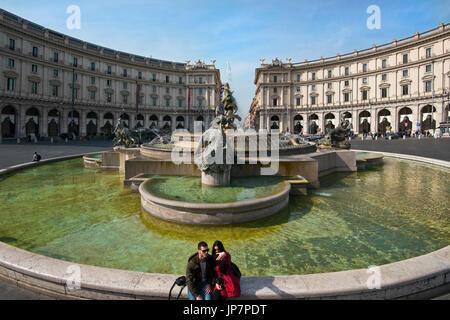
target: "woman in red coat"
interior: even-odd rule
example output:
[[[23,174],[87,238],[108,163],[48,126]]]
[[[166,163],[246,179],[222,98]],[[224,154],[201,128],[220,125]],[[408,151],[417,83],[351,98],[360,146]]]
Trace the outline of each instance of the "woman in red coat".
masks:
[[[217,277],[222,278],[224,282],[224,286],[227,298],[240,296],[241,292],[239,279],[231,272],[231,256],[225,249],[221,241],[216,241],[213,245],[213,254],[216,260],[216,267]]]

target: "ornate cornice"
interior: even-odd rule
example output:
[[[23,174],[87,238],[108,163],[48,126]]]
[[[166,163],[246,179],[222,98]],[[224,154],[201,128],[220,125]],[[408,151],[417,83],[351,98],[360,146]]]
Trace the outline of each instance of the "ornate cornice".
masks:
[[[34,82],[40,83],[41,82],[41,78],[39,76],[31,75],[27,77],[29,81]]]
[[[5,77],[10,78],[18,78],[19,76],[20,75],[16,72],[11,70],[7,70],[3,72]]]

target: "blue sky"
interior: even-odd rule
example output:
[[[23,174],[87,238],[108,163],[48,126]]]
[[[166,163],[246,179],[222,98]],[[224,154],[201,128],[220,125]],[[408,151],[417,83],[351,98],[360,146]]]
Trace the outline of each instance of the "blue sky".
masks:
[[[149,57],[180,62],[202,60],[208,63],[214,59],[224,82],[228,80],[227,61],[231,67],[231,86],[243,116],[247,113],[255,91],[254,78],[255,68],[259,66],[261,57],[269,62],[276,57],[281,59],[292,58],[292,62],[297,62],[342,54],[371,47],[373,43],[380,45],[391,41],[411,36],[417,31],[421,32],[437,27],[440,22],[450,23],[450,0],[404,1],[395,0],[383,1],[318,0],[314,1],[292,0],[265,1],[241,0],[216,1],[212,0],[95,0],[88,1],[42,0],[38,1],[12,0],[2,0],[0,7],[24,18],[48,28],[77,38],[113,49]],[[81,10],[81,30],[69,30],[66,26],[67,15],[66,10],[69,5],[78,5]],[[381,11],[381,29],[368,30],[366,22],[370,15],[365,12],[370,5],[378,5]]]

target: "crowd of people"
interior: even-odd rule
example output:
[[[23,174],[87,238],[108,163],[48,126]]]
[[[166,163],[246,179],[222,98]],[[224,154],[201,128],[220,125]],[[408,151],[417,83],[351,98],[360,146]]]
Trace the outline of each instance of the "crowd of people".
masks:
[[[197,252],[189,257],[186,270],[186,282],[188,289],[188,296],[189,300],[223,300],[228,298],[237,297],[241,295],[240,282],[240,272],[237,266],[232,262],[230,253],[226,251],[222,242],[217,240],[213,245],[213,250],[210,255],[207,243],[203,241],[199,242],[197,248]]]

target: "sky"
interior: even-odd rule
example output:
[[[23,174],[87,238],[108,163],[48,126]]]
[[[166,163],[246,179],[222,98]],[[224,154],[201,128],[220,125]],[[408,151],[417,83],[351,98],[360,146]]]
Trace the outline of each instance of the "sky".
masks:
[[[255,68],[260,67],[260,59],[265,59],[266,64],[277,58],[282,59],[291,58],[293,63],[334,56],[338,53],[343,54],[391,42],[394,38],[401,39],[414,35],[415,31],[423,32],[437,27],[440,22],[450,23],[450,0],[401,1],[351,0],[280,0],[276,1],[230,0],[226,1],[204,0],[94,0],[87,1],[45,0],[36,1],[25,0],[0,0],[1,8],[47,28],[108,48],[147,57],[179,62],[203,60],[208,64],[214,59],[216,67],[220,69],[222,82],[229,82],[238,104],[239,112],[245,118],[256,90],[254,82]],[[68,30],[66,22],[71,14],[66,12],[70,5],[79,6],[81,13],[80,29]],[[380,8],[380,29],[368,28],[367,22],[374,13],[366,11],[371,4]],[[231,72],[227,72],[227,63],[230,68]]]

